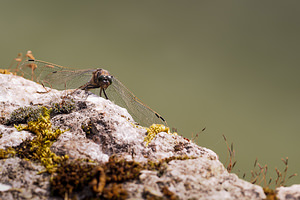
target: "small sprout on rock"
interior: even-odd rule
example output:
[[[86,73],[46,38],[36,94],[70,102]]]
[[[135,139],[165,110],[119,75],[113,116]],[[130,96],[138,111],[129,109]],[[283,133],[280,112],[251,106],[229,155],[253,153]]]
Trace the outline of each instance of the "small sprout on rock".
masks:
[[[230,174],[231,173],[233,169],[237,162],[235,159],[235,151],[233,145],[233,144],[232,142],[230,148],[229,145],[227,141],[227,139],[223,133],[223,137],[226,144],[227,148],[228,155],[227,160],[225,164],[226,166],[227,164],[227,170]],[[228,165],[227,163],[228,161]]]

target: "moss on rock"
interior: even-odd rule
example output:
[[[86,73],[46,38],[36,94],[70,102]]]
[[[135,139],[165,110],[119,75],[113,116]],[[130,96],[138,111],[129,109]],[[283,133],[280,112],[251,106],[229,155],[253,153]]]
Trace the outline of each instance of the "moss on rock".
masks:
[[[67,159],[68,159],[68,155],[62,156],[58,156],[51,151],[50,147],[56,140],[64,131],[57,129],[53,129],[50,120],[50,116],[51,108],[49,111],[46,107],[41,107],[42,111],[39,118],[35,121],[29,121],[27,125],[23,125],[15,126],[19,131],[26,130],[32,132],[37,136],[32,140],[26,140],[17,147],[15,148],[18,156],[28,159],[33,160],[39,160],[45,167],[47,172],[52,173],[57,169],[58,164]]]

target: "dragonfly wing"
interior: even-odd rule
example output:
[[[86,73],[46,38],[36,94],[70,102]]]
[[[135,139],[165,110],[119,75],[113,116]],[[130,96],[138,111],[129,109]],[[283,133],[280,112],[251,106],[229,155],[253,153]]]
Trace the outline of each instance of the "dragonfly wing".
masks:
[[[51,73],[54,71],[60,71],[64,69],[64,68],[58,65],[52,64],[47,62],[35,60],[27,60],[21,64],[20,69],[17,74],[26,78],[30,80],[37,81],[35,82],[41,83],[41,82],[47,74]]]
[[[16,74],[17,74],[18,71],[21,63],[22,63],[22,53],[19,53],[17,57],[13,59],[9,67],[9,72]]]
[[[118,105],[127,109],[130,114],[131,114],[135,121],[139,123],[140,125],[148,127],[152,125],[153,124],[165,124],[165,122],[163,118],[156,112],[146,105],[144,104],[130,91],[117,79],[114,76],[113,81],[111,86],[107,88],[107,94],[109,99],[114,102]]]
[[[19,75],[20,75],[28,79],[33,80],[45,86],[60,90],[69,89],[74,89],[79,87],[89,81],[92,75],[94,69],[84,70],[73,70],[70,68],[43,61],[37,60],[28,60],[23,63],[20,67]]]
[[[91,70],[69,70],[55,71],[47,74],[43,79],[43,84],[47,84],[53,88],[61,90],[68,89],[74,89],[78,88],[86,83],[91,79],[94,69],[89,69]]]

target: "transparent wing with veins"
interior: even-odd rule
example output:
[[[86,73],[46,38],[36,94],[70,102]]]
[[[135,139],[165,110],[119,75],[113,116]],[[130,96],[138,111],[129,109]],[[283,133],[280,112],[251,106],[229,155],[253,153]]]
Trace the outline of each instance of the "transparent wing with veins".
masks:
[[[54,71],[62,70],[63,68],[63,67],[50,63],[42,61],[34,60],[27,60],[20,65],[20,70],[16,73],[19,75],[24,77],[25,78],[41,83],[41,82],[47,74],[51,73]]]
[[[112,85],[107,88],[106,92],[109,99],[117,104],[122,107],[126,108],[130,114],[131,114],[135,121],[139,123],[140,125],[149,127],[153,124],[163,124],[167,125],[166,122],[163,117],[162,117],[148,106],[143,103],[125,86],[116,78],[114,76],[113,79]]]
[[[33,77],[33,80],[51,88],[63,90],[68,89],[76,89],[83,85],[87,83],[91,80],[93,73],[96,69],[78,70],[73,70],[70,68],[60,66],[55,64],[42,61],[38,60],[29,60],[22,64],[21,69],[25,77],[29,79]],[[109,99],[116,104],[127,109],[134,119],[138,123],[143,126],[149,126],[153,124],[166,124],[166,122],[163,117],[162,117],[148,106],[144,104],[125,86],[115,77],[113,78],[112,84],[106,89],[106,93]],[[36,68],[32,71],[34,72],[34,76],[32,76],[31,69]],[[24,70],[26,66],[29,70],[29,72]],[[99,95],[99,92],[96,94]]]
[[[53,88],[61,90],[68,89],[76,89],[80,87],[82,85],[86,83],[91,79],[91,75],[95,69],[88,69],[86,70],[69,70],[55,71],[49,74],[43,79],[43,83],[49,83]]]
[[[31,79],[45,86],[52,88],[61,90],[70,89],[75,89],[85,83],[89,80],[94,69],[84,70],[76,70],[51,63],[43,61],[37,60],[29,60],[24,62],[21,66],[21,71],[22,75],[26,78]],[[32,72],[32,68],[34,68],[33,74]]]

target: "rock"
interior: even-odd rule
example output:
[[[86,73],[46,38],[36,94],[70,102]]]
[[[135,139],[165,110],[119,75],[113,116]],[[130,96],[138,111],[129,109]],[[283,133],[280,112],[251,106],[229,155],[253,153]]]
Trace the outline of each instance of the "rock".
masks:
[[[11,185],[11,188],[7,191],[0,191],[0,197],[3,199],[31,199],[34,197],[38,197],[41,199],[46,199],[50,194],[49,185],[50,187],[50,176],[45,174],[38,175],[38,172],[45,168],[40,165],[29,161],[18,158],[11,158],[5,159],[0,160],[1,171],[0,178],[2,184]],[[40,193],[35,193],[35,190],[44,191]]]
[[[4,184],[0,183],[0,192],[2,192],[10,190],[12,187],[9,185]]]
[[[299,200],[300,198],[300,185],[293,185],[289,187],[280,187],[276,189],[276,191],[278,199],[283,200]]]
[[[18,149],[24,140],[31,141],[36,138],[35,134],[24,130],[20,132],[7,122],[14,110],[26,106],[31,106],[53,108],[58,108],[51,118],[51,125],[64,131],[57,139],[51,140],[51,152],[59,156],[68,155],[70,162],[80,159],[93,161],[95,163],[88,163],[84,169],[78,168],[79,171],[98,165],[97,172],[91,172],[92,181],[80,187],[86,188],[75,192],[75,188],[63,185],[70,188],[68,192],[61,194],[61,197],[51,195],[50,177],[64,175],[55,173],[51,174],[43,172],[45,168],[40,160],[27,160],[18,154],[0,160],[1,171],[0,176],[0,192],[0,198],[5,199],[62,199],[75,194],[77,199],[89,198],[97,191],[100,198],[110,198],[117,190],[122,197],[132,199],[144,199],[148,198],[165,199],[264,199],[265,195],[261,187],[240,179],[234,174],[229,174],[214,152],[198,145],[180,136],[161,132],[147,145],[144,139],[147,134],[147,128],[134,125],[134,121],[124,108],[120,107],[109,101],[90,93],[79,90],[58,91],[53,89],[46,93],[41,93],[46,90],[41,85],[17,76],[0,74],[0,109],[1,113],[0,136],[0,149],[11,147]],[[121,167],[112,168],[113,164],[111,159],[114,154],[120,161],[115,162],[115,166],[124,166],[125,173]],[[108,170],[118,171],[109,175]],[[71,168],[79,165],[65,165]],[[103,189],[98,182],[106,185]],[[123,181],[108,182],[114,179]],[[83,174],[89,176],[89,170]],[[29,151],[25,146],[22,151]],[[117,172],[122,174],[122,176],[117,176]],[[97,179],[95,173],[100,174]],[[69,170],[66,166],[65,170]]]
[[[20,145],[24,140],[33,138],[33,134],[27,131],[17,131],[16,128],[7,127],[7,126],[0,124],[0,135],[2,135],[0,142],[0,149],[4,149],[7,147],[14,147]]]

